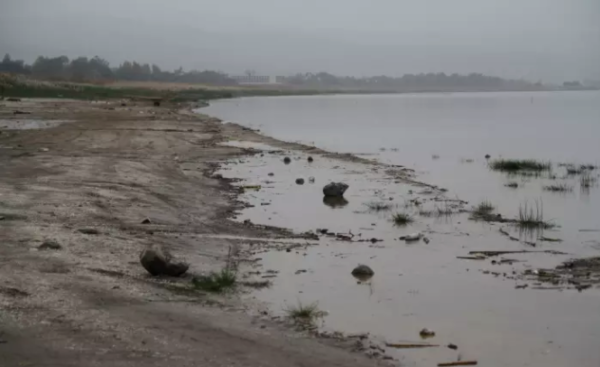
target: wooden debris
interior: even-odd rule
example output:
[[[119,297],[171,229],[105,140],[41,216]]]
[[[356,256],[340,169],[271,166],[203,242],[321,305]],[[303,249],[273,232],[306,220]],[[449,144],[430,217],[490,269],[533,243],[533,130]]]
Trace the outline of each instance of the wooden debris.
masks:
[[[403,349],[418,348],[439,347],[439,345],[435,344],[421,344],[401,343],[386,343],[385,345],[388,347],[392,348]]]
[[[493,256],[497,256],[507,254],[530,253],[545,253],[557,255],[566,255],[568,254],[563,252],[552,250],[541,250],[537,251],[533,250],[516,250],[512,251],[470,251],[469,254],[472,255],[482,254],[482,255],[490,257]]]
[[[471,366],[476,365],[479,363],[476,361],[457,361],[455,362],[440,363],[436,366],[441,367],[461,366]]]

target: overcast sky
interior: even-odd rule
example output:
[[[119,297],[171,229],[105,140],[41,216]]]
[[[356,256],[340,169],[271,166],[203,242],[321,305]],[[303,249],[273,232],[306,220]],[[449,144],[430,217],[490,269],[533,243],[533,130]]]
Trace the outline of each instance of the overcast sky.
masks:
[[[283,74],[324,71],[347,75],[401,75],[405,73],[434,72],[458,73],[479,72],[507,77],[549,81],[572,79],[600,79],[600,0],[0,0],[0,51],[32,62],[37,55],[101,56],[116,64],[128,59],[154,63],[170,69],[175,67],[213,69],[235,74],[251,68],[261,74]]]

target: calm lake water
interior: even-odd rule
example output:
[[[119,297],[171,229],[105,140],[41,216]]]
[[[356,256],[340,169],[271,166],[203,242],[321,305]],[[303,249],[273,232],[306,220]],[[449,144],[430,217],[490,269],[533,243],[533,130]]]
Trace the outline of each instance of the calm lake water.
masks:
[[[387,341],[418,342],[418,331],[425,326],[436,330],[435,344],[459,344],[459,353],[446,348],[401,351],[396,355],[407,366],[433,365],[458,358],[479,360],[484,366],[600,366],[600,293],[597,288],[586,291],[515,289],[517,282],[489,275],[489,271],[506,272],[555,265],[571,257],[600,256],[600,187],[580,188],[580,175],[569,176],[559,163],[600,165],[600,92],[556,92],[552,93],[511,93],[325,96],[257,98],[216,101],[201,112],[258,129],[263,133],[283,140],[300,142],[333,151],[352,153],[378,161],[406,166],[416,170],[416,179],[448,189],[447,197],[465,200],[472,204],[488,199],[504,217],[514,217],[523,203],[543,205],[544,218],[558,226],[543,235],[564,240],[559,243],[538,242],[540,233],[514,233],[522,242],[516,242],[499,233],[499,225],[470,221],[467,213],[447,218],[425,218],[412,209],[416,221],[403,230],[393,226],[385,214],[365,211],[366,202],[392,199],[396,210],[406,210],[403,204],[421,189],[382,178],[383,173],[368,167],[320,159],[309,165],[303,153],[289,153],[296,161],[284,166],[280,156],[255,157],[225,169],[224,174],[245,179],[245,184],[262,184],[265,188],[244,198],[256,206],[243,211],[237,219],[307,231],[325,227],[335,231],[353,231],[385,240],[379,246],[329,241],[308,249],[300,257],[277,251],[260,254],[262,267],[280,271],[271,288],[253,293],[277,311],[295,302],[316,302],[330,313],[324,320],[327,327],[348,332],[368,332]],[[542,177],[511,177],[489,170],[485,154],[498,158],[532,158],[553,162],[553,173]],[[537,241],[537,249],[565,251],[569,256],[538,254],[516,256],[522,263],[506,266],[456,259],[470,250],[509,250],[530,249],[522,241]],[[350,183],[347,206],[338,207],[325,206],[319,191],[331,179]],[[377,273],[366,287],[347,275],[356,263],[368,263]],[[398,236],[417,231],[425,232],[432,243],[413,245],[394,242]],[[316,185],[295,186],[295,177],[316,177]],[[551,184],[567,185],[569,192],[555,193],[542,189]],[[517,182],[517,189],[504,186],[509,182]],[[308,273],[296,274],[298,269],[306,269]],[[592,176],[597,179],[599,170],[594,170]]]

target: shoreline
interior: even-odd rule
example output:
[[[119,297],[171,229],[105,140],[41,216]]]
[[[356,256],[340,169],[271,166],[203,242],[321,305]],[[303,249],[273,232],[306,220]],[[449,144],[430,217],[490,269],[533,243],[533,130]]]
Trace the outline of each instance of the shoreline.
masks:
[[[323,340],[304,336],[260,313],[248,312],[237,297],[222,297],[191,290],[189,282],[192,275],[219,269],[229,247],[278,239],[305,239],[282,228],[248,225],[222,220],[240,207],[239,193],[227,180],[210,177],[220,162],[247,154],[243,149],[219,146],[220,142],[249,135],[258,138],[239,127],[222,124],[215,119],[192,115],[169,106],[154,108],[135,103],[62,101],[25,100],[1,104],[0,117],[19,126],[21,120],[65,120],[72,121],[49,129],[0,130],[0,165],[4,173],[1,181],[0,232],[2,263],[0,270],[0,303],[7,312],[0,315],[6,326],[0,347],[9,365],[25,362],[85,366],[85,360],[118,365],[125,362],[147,366],[162,365],[176,355],[183,366],[191,365],[209,355],[214,366],[227,365],[237,359],[241,364],[331,366],[377,365],[376,361],[351,351],[354,340]],[[182,278],[163,279],[149,277],[137,259],[140,249],[154,243],[160,244],[191,264],[189,274]],[[44,251],[36,248],[50,238],[60,244],[61,249]],[[191,323],[205,326],[200,329],[181,329]],[[13,115],[14,108],[29,112],[27,116]],[[96,348],[109,350],[104,356],[96,356]],[[157,316],[162,320],[155,328],[149,329]],[[115,338],[120,341],[118,347],[109,347]],[[89,228],[95,229],[91,235],[81,232]],[[147,217],[151,224],[140,224]]]

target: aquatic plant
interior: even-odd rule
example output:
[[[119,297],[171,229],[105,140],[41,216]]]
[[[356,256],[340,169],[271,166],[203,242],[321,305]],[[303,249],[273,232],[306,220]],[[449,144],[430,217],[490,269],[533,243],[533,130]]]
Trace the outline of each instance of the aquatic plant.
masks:
[[[563,184],[555,184],[544,186],[543,189],[547,191],[556,192],[568,192],[572,191],[573,188],[565,183],[561,183]]]
[[[474,207],[472,211],[472,218],[479,219],[484,219],[489,218],[491,214],[495,209],[493,205],[490,201],[484,200]]]
[[[369,210],[377,212],[383,211],[387,211],[392,209],[392,205],[391,203],[381,202],[370,202],[365,204],[368,208]]]
[[[542,201],[535,201],[535,207],[531,206],[527,202],[520,204],[519,209],[518,217],[516,223],[519,227],[527,229],[546,229],[554,227],[555,225],[544,220],[543,205]]]
[[[494,170],[505,172],[513,172],[511,173],[522,171],[547,171],[551,170],[552,166],[550,162],[547,162],[529,159],[520,160],[518,159],[498,159],[490,162],[489,167]]]
[[[397,213],[393,215],[392,219],[395,225],[399,226],[403,226],[413,222],[414,221],[412,217],[408,214],[404,213]]]

